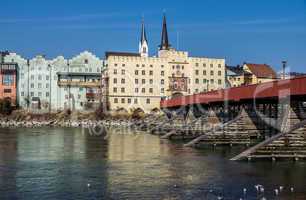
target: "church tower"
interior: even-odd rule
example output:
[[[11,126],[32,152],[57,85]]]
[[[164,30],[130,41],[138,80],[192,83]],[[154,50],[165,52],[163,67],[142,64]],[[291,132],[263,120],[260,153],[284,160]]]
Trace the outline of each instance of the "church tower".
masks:
[[[141,38],[139,44],[139,53],[141,56],[142,57],[147,57],[149,56],[148,49],[148,42],[147,40],[145,27],[144,20],[142,20],[141,36]]]

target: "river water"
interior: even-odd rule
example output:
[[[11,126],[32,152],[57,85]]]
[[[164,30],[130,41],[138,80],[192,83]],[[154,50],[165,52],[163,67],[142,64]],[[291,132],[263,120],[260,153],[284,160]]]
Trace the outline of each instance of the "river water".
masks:
[[[86,129],[59,128],[45,129],[0,129],[0,199],[28,199],[32,200],[39,199],[131,199],[202,199],[206,200],[215,199],[221,196],[225,199],[258,199],[264,195],[267,199],[288,199],[301,200],[306,199],[306,163],[302,162],[234,162],[228,160],[242,149],[225,147],[209,148],[199,150],[183,147],[181,143],[174,143],[149,134],[137,134],[129,132],[124,134],[115,130],[111,131],[107,138],[90,135]],[[266,189],[264,194],[257,193],[253,185],[260,184]],[[277,197],[274,193],[274,189],[284,185],[284,190]],[[292,186],[295,192],[289,191]],[[247,190],[244,195],[243,187]]]

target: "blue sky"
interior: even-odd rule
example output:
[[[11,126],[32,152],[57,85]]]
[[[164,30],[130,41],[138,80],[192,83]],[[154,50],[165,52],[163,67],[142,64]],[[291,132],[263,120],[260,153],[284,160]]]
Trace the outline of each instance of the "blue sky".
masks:
[[[192,56],[201,56],[226,58],[227,64],[234,65],[245,62],[266,63],[280,70],[281,60],[287,59],[292,70],[306,72],[306,0],[174,0],[107,0],[1,0],[0,25],[0,49],[13,51],[25,57],[29,58],[37,54],[45,54],[49,59],[59,55],[70,57],[84,50],[91,51],[100,57],[104,57],[104,52],[109,50],[120,51],[138,51],[141,18],[144,14],[146,24],[151,55],[156,54],[160,39],[163,9],[166,11],[171,44],[181,50],[188,50]]]

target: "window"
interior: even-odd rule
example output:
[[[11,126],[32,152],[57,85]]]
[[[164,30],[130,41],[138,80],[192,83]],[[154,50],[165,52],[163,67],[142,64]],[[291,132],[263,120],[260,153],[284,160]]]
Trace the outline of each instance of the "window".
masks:
[[[116,98],[114,98],[114,103],[118,103],[118,99]]]
[[[221,76],[222,72],[220,71],[218,71],[218,75]]]
[[[114,84],[117,84],[117,78],[114,78],[113,81]]]
[[[142,63],[142,67],[145,67],[144,63],[143,65]]]
[[[30,95],[32,98],[34,96],[34,92],[31,92]]]
[[[198,93],[199,90],[197,89],[196,88],[195,93]]]
[[[213,68],[213,64],[210,64],[210,67]]]
[[[153,79],[150,79],[150,84],[153,84]]]
[[[218,64],[218,67],[221,68],[221,64]]]
[[[7,74],[3,75],[3,81],[2,79],[3,85],[10,86],[8,85],[13,85],[14,81],[13,77],[14,79],[13,75],[5,75]]]
[[[161,93],[164,93],[164,88],[161,88]]]
[[[153,93],[153,88],[150,88],[149,91],[151,93]]]
[[[137,64],[136,67],[139,67],[139,64]]]
[[[138,70],[135,70],[135,75],[138,75]]]
[[[214,84],[214,79],[211,79],[210,82],[212,84]]]
[[[161,76],[164,76],[164,71],[161,71]]]
[[[222,80],[220,78],[218,81],[219,86],[220,85],[222,84]]]
[[[131,98],[128,98],[127,100],[128,104],[131,104]]]
[[[121,71],[122,76],[123,75],[125,75],[125,70],[123,68]]]
[[[142,75],[145,75],[145,70],[142,70]]]
[[[31,80],[34,80],[34,75],[31,75]]]
[[[121,93],[125,93],[125,88],[121,88]]]
[[[113,65],[116,67],[119,65],[116,63]]]
[[[46,92],[46,97],[49,97],[49,92]]]
[[[206,67],[206,63],[203,63],[203,67]]]
[[[138,99],[134,99],[134,104],[138,104]]]
[[[184,66],[182,66],[182,70],[184,70]]]
[[[123,97],[121,100],[121,103],[125,104],[123,103],[125,103],[125,99]]]
[[[88,59],[85,59],[84,62],[86,64],[88,64]]]
[[[142,88],[142,93],[145,93],[145,88]]]
[[[135,84],[138,84],[138,79],[135,79]]]
[[[49,83],[46,83],[46,88],[49,88]]]
[[[199,63],[196,63],[195,66],[198,67],[199,65]]]
[[[21,96],[24,96],[24,92],[21,92]]]
[[[213,76],[214,75],[214,71],[210,71],[210,75]]]
[[[13,91],[10,89],[4,89],[4,93],[11,93]]]
[[[199,75],[199,70],[197,70],[195,71],[196,75]]]
[[[146,103],[149,104],[150,104],[150,99],[146,99]]]
[[[161,79],[161,83],[163,86],[164,82],[164,79]]]
[[[146,80],[144,79],[142,79],[142,84],[145,84],[146,82]]]
[[[164,65],[161,65],[161,68],[164,68]]]
[[[47,74],[46,76],[46,80],[49,80],[49,76]]]
[[[117,69],[114,69],[114,74],[117,74]]]
[[[135,93],[138,93],[139,92],[139,88],[135,88]]]
[[[115,86],[113,89],[114,94],[115,93],[117,93],[117,88]]]
[[[206,83],[206,79],[203,79],[203,83],[205,84]]]
[[[121,84],[125,84],[125,79],[121,79]]]
[[[198,84],[199,84],[199,79],[197,79],[199,78],[195,79],[195,83]]]
[[[42,84],[40,83],[38,83],[38,88],[41,89],[42,88]]]
[[[31,88],[34,88],[34,84],[32,82],[31,84]]]
[[[38,92],[38,96],[41,97],[42,96],[42,92]]]
[[[206,70],[204,70],[203,73],[204,76],[206,76]]]
[[[150,65],[151,68],[153,68],[153,65]]]
[[[153,76],[153,71],[150,71],[149,74],[151,76]]]
[[[125,64],[122,64],[122,67],[125,67]]]

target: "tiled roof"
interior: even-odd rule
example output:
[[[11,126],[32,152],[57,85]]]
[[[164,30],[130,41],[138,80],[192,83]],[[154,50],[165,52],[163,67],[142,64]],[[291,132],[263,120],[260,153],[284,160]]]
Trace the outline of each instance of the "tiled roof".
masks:
[[[271,78],[276,79],[277,77],[276,73],[275,72],[272,68],[271,66],[264,64],[259,64],[245,63],[249,69],[256,77],[261,78]]]
[[[124,56],[134,57],[138,57],[142,56],[138,53],[123,52],[106,52],[105,55],[106,59],[107,58],[110,56]]]
[[[228,72],[228,75],[237,75],[235,76],[239,75],[243,75],[244,71],[243,68],[238,65],[239,66],[226,66],[226,69],[231,72],[233,73],[229,74]]]

